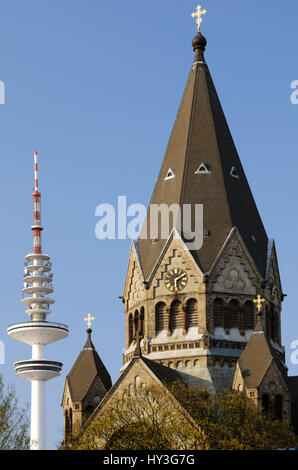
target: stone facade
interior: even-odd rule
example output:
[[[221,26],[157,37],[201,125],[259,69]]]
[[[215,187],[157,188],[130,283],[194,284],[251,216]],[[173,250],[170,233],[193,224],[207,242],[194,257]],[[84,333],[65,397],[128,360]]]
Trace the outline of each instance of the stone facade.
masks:
[[[135,348],[135,335],[137,323],[143,337],[141,344],[142,353],[150,359],[177,370],[186,382],[206,387],[212,390],[231,388],[236,363],[252,333],[256,323],[256,310],[253,302],[258,292],[269,298],[266,287],[236,228],[229,235],[209,275],[204,275],[179,235],[171,236],[164,254],[159,260],[149,282],[144,282],[136,248],[132,246],[123,298],[125,312],[126,334],[126,347],[123,356],[123,371],[132,359]],[[181,268],[187,273],[188,283],[181,293],[172,293],[166,288],[164,280],[166,273],[175,268]],[[276,346],[283,356],[285,352],[280,344],[280,330],[281,288],[275,292],[275,304],[266,299],[265,309],[272,311],[273,304],[278,321],[278,328],[275,336]],[[172,302],[179,303],[181,320],[176,329],[171,328]],[[157,323],[157,305],[164,304],[164,319],[163,328],[159,331]],[[214,307],[216,299],[222,302],[222,316],[228,317],[222,319],[222,324],[215,317]],[[195,305],[195,313],[192,312],[192,324],[188,325],[187,306],[190,301]],[[278,276],[277,262],[270,258],[270,266],[275,263],[275,271]],[[246,311],[248,305],[252,311]]]

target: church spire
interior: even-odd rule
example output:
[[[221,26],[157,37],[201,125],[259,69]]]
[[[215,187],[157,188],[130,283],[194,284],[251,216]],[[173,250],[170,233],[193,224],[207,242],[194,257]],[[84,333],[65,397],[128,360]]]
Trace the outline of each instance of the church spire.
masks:
[[[87,340],[84,346],[71,369],[66,378],[62,402],[62,406],[64,410],[65,423],[64,430],[64,441],[66,445],[69,438],[73,434],[86,422],[105,395],[112,386],[111,378],[109,373],[97,352],[95,347],[91,339],[91,332],[92,334],[91,323],[95,318],[89,313],[84,319],[87,323]]]
[[[191,205],[193,217],[195,204],[203,204],[204,234],[202,249],[192,250],[192,255],[204,273],[208,273],[232,229],[236,227],[242,238],[261,275],[265,277],[268,239],[248,183],[232,137],[204,56],[207,41],[200,31],[193,40],[195,56],[181,103],[147,213],[147,218],[142,230],[138,245],[140,259],[145,279],[148,280],[168,240],[161,237],[150,239],[150,208],[154,205],[166,204],[169,208],[172,204],[178,204],[182,209],[185,204]],[[170,232],[173,227],[178,228],[179,221],[174,219],[170,223]]]
[[[85,344],[83,349],[86,350],[91,349],[95,350],[95,348],[92,342],[91,337],[92,330],[93,329],[89,328],[86,330],[88,337],[87,335],[87,340]]]

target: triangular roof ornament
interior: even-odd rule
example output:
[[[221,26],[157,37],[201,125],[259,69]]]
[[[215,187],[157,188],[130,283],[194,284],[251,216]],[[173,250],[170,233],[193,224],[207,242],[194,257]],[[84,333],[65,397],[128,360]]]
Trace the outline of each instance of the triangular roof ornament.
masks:
[[[168,180],[174,178],[175,178],[175,174],[173,170],[170,168],[169,167],[166,177],[165,176],[164,180]]]
[[[208,168],[206,164],[203,161],[199,166],[197,170],[196,169],[195,174],[210,174],[211,172]]]
[[[240,178],[235,167],[234,166],[231,168],[230,175],[231,176],[238,179]]]

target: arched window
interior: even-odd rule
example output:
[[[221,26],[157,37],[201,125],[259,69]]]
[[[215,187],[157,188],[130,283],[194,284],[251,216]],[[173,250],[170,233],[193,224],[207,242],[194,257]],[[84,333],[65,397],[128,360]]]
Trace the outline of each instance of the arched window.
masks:
[[[224,327],[223,300],[218,298],[214,300],[213,308],[214,322],[214,327]]]
[[[276,312],[272,313],[272,336],[273,340],[278,341],[279,339],[279,324],[278,313],[275,311]]]
[[[69,435],[70,431],[69,415],[68,410],[66,410],[65,415],[65,437],[67,437]]]
[[[246,329],[253,329],[254,327],[254,309],[253,304],[251,301],[247,301],[246,303],[245,301],[243,312],[243,328]]]
[[[73,425],[72,408],[70,408],[69,413],[69,433],[72,434],[73,430]]]
[[[167,320],[166,304],[162,302],[159,302],[155,307],[156,328],[156,333],[157,333],[165,329],[168,329]]]
[[[130,313],[129,316],[128,321],[129,337],[129,345],[130,345],[133,339],[134,330],[133,319],[132,313]]]
[[[174,300],[171,305],[170,315],[171,321],[171,330],[174,331],[174,330],[179,328],[183,328],[183,312],[181,302],[177,300]]]
[[[186,304],[186,322],[187,328],[198,325],[198,311],[197,300],[195,299],[189,299]]]
[[[266,332],[269,338],[272,334],[271,321],[271,314],[268,306],[266,306]]]
[[[139,376],[135,376],[134,380],[135,384],[135,386],[136,390],[140,389],[141,385],[141,380]]]
[[[134,335],[135,337],[138,329],[140,333],[140,324],[139,313],[136,309],[134,316]]]
[[[282,396],[280,395],[276,395],[274,401],[274,414],[277,419],[282,420]]]
[[[268,305],[266,308],[266,332],[270,339],[271,337],[272,339],[272,315],[271,310],[270,312]]]
[[[140,332],[142,337],[144,337],[144,318],[145,314],[144,311],[144,307],[141,307],[140,314]]]
[[[233,299],[229,303],[226,310],[225,317],[225,328],[229,328],[228,329],[232,328],[239,327],[239,304],[237,300]]]

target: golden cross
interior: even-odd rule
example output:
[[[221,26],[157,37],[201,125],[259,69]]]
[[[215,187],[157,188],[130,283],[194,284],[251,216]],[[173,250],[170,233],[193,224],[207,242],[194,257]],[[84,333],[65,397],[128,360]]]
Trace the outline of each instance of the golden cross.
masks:
[[[197,22],[198,28],[197,27],[199,33],[200,30],[200,27],[203,20],[202,15],[204,15],[208,12],[207,11],[205,8],[203,11],[201,5],[198,5],[195,13],[194,11],[191,15],[193,18],[197,17],[196,24]]]
[[[258,313],[261,311],[262,307],[262,305],[265,301],[265,299],[260,296],[262,295],[258,294],[257,298],[252,301],[256,304],[256,305]]]
[[[96,318],[90,315],[92,314],[88,313],[87,317],[84,318],[84,321],[88,322],[87,323],[88,330],[91,327],[92,321]]]

